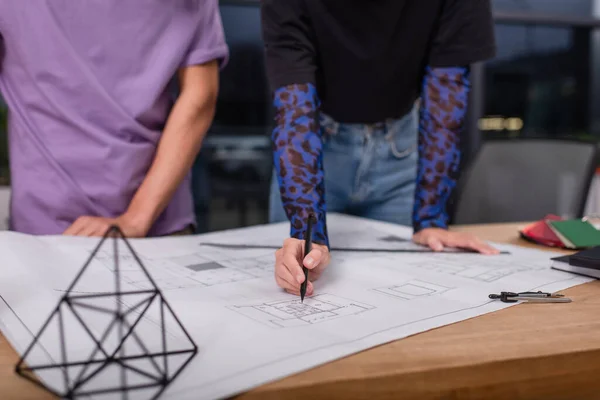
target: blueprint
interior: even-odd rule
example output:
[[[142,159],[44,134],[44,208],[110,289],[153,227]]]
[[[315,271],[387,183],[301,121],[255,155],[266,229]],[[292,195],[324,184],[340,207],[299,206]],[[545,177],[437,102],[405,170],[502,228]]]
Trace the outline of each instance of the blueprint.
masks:
[[[363,304],[350,300],[327,294],[318,294],[312,297],[306,298],[303,303],[298,299],[293,299],[289,300],[230,307],[233,310],[254,320],[275,328],[291,327],[317,323],[326,321],[343,316],[356,314],[375,308],[372,306]]]
[[[98,245],[99,239],[48,236],[38,237],[6,232],[0,234],[0,251],[4,258],[0,266],[0,329],[19,353],[23,354],[53,312],[61,318],[52,319],[27,360],[28,364],[45,365],[62,359],[77,360],[90,356],[97,357],[94,340],[105,334],[107,343],[102,352],[120,351],[130,356],[128,373],[124,375],[110,369],[98,375],[89,389],[109,387],[121,378],[143,386],[163,373],[187,365],[160,398],[181,400],[226,398],[264,384],[378,345],[511,306],[488,298],[489,293],[536,290],[559,291],[591,280],[550,268],[551,253],[505,245],[493,244],[510,254],[487,256],[471,253],[391,253],[387,252],[333,253],[330,266],[315,284],[314,295],[304,301],[279,289],[274,282],[274,250],[266,248],[221,248],[210,243],[278,246],[288,234],[290,228],[284,223],[193,236],[130,240],[134,253],[123,244],[107,244],[100,248],[79,278],[74,280]],[[334,214],[330,214],[328,222],[332,246],[402,246],[412,248],[410,228]],[[172,315],[163,340],[160,322],[166,310],[151,292],[156,285],[198,349],[197,354],[185,365],[186,359],[148,360],[145,365],[135,356],[141,352],[160,352],[161,346],[183,351],[189,343]],[[124,313],[124,329],[133,329],[126,348],[119,349],[117,337],[105,330],[111,319],[102,311],[116,308]],[[64,376],[48,370],[38,370],[38,377],[47,384],[62,385],[90,373],[80,366]],[[125,294],[115,303],[102,297],[116,288]],[[146,399],[152,396],[150,389],[131,394],[130,399]],[[69,337],[68,343],[61,347],[58,335],[62,328]],[[69,305],[61,302],[66,293],[73,297]],[[88,323],[89,331],[82,331],[81,319]],[[561,303],[546,307],[565,307]],[[119,265],[117,278],[115,264]]]
[[[328,224],[328,229],[331,247],[349,249],[404,250],[430,251],[428,247],[418,245],[410,240],[412,231],[408,228],[395,226],[391,227],[386,224],[378,224],[365,219],[355,218],[355,224]],[[251,228],[246,231],[229,232],[226,243],[223,240],[224,236],[217,234],[208,235],[202,238],[202,243],[207,246],[211,244],[217,244],[227,246],[265,246],[280,247],[282,243],[282,237],[286,237],[289,233],[289,226],[278,224],[266,230],[259,228]],[[327,218],[334,221],[340,219],[338,215],[333,214]]]

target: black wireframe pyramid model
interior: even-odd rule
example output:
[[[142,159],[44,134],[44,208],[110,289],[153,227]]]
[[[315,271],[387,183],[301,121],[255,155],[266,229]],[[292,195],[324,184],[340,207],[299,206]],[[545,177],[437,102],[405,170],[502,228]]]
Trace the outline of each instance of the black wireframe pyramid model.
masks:
[[[181,372],[197,353],[197,347],[167,302],[156,284],[120,229],[115,226],[108,230],[77,275],[16,365],[16,373],[59,397],[70,399],[81,398],[156,399]],[[119,253],[119,245],[122,241],[125,245]]]

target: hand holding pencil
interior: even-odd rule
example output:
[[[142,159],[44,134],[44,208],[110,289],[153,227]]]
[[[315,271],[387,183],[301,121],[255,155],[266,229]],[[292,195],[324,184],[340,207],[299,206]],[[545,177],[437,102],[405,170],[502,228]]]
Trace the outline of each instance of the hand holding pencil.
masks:
[[[312,244],[310,240],[301,240],[293,238],[289,238],[284,241],[283,247],[276,251],[275,274],[276,283],[287,292],[293,294],[301,296],[302,301],[304,299],[304,295],[311,296],[314,292],[313,282],[317,280],[328,265],[330,260],[330,255],[327,246]],[[309,221],[307,231],[305,237],[311,238],[311,233],[312,221]],[[306,292],[302,293],[303,285]]]

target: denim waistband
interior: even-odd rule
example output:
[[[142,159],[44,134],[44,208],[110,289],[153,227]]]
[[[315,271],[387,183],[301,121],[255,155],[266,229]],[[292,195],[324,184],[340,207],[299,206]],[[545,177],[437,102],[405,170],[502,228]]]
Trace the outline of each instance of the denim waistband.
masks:
[[[415,123],[418,117],[418,107],[416,103],[412,110],[400,118],[394,119],[387,119],[380,122],[364,124],[360,123],[343,123],[335,121],[332,117],[322,112],[320,114],[320,122],[326,133],[335,134],[339,132],[342,126],[344,134],[348,134],[364,136],[383,135],[385,136],[392,135],[396,132],[403,131],[408,127]]]

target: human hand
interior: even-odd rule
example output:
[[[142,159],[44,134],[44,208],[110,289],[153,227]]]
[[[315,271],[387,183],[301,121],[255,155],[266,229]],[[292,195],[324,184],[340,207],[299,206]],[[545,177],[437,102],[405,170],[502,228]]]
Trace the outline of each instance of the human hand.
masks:
[[[426,228],[413,235],[413,241],[416,243],[427,246],[436,251],[442,251],[445,247],[462,248],[476,251],[483,254],[490,255],[500,254],[498,250],[490,246],[474,235],[462,232],[453,232],[439,228]]]
[[[309,296],[313,294],[314,289],[312,283],[320,277],[322,273],[330,262],[330,255],[327,247],[322,245],[313,244],[311,250],[307,256],[303,257],[305,241],[293,238],[289,238],[284,241],[283,247],[277,250],[275,254],[275,279],[278,285],[287,292],[296,295],[300,295],[300,287],[304,280],[304,274],[301,265],[303,264],[309,271],[306,293]]]
[[[149,229],[143,224],[135,221],[132,217],[127,214],[123,214],[122,216],[115,218],[109,218],[89,216],[83,216],[78,218],[70,227],[66,229],[63,235],[75,236],[98,237],[104,236],[110,227],[114,225],[118,226],[126,237],[137,238],[146,236]]]

